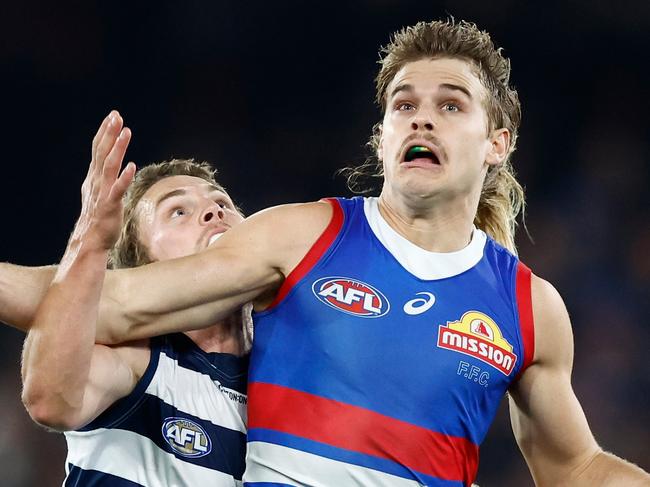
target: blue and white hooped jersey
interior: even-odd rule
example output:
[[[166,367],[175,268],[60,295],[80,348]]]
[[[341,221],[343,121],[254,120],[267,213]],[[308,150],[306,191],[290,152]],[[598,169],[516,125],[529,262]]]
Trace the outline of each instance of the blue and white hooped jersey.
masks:
[[[269,309],[255,315],[255,334],[249,379],[249,420],[247,466],[244,481],[246,486],[419,486],[458,487],[471,485],[478,467],[478,449],[508,388],[533,359],[534,337],[530,288],[531,272],[512,254],[475,228],[470,245],[456,253],[430,253],[403,238],[380,216],[376,198],[329,199],[335,212],[327,229],[285,281]]]
[[[68,449],[64,486],[158,487],[175,486],[240,486],[244,468],[246,441],[247,409],[246,382],[248,359],[224,353],[206,353],[184,334],[173,334],[151,339],[151,362],[132,393],[114,404],[91,423],[80,430],[65,433]]]

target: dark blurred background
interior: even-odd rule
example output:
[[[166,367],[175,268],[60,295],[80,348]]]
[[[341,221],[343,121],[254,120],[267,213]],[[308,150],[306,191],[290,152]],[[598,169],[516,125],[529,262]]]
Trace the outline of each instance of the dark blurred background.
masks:
[[[3,2],[0,15],[1,123],[3,161],[1,203],[4,211],[0,241],[0,260],[34,266],[58,261],[79,209],[79,188],[89,162],[90,142],[100,121],[111,108],[118,108],[135,134],[127,158],[143,164],[176,156],[209,160],[219,168],[221,180],[248,214],[274,204],[350,194],[335,169],[364,160],[364,143],[381,112],[373,105],[377,50],[398,27],[450,15],[475,22],[489,31],[513,62],[512,78],[522,100],[524,117],[515,165],[528,194],[527,224],[534,244],[520,231],[519,252],[536,273],[554,283],[564,297],[572,317],[576,346],[573,382],[594,433],[602,446],[650,470],[650,292],[650,208],[647,201],[650,178],[650,67],[650,3],[643,1],[593,2],[589,1],[525,2],[512,0],[415,2],[386,0],[323,3],[245,1],[125,2]],[[10,486],[55,486],[63,481],[64,439],[33,426],[20,402],[19,364],[22,333],[0,326],[0,484]],[[483,487],[533,485],[513,439],[505,403],[483,447],[478,480]]]

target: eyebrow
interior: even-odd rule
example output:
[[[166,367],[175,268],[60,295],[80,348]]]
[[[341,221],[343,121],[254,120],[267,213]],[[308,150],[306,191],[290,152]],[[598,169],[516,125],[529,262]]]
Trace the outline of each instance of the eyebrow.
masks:
[[[469,90],[466,88],[462,86],[449,83],[444,83],[439,86],[441,87],[439,88],[452,91],[459,91],[463,93],[471,100],[472,96]]]
[[[439,86],[442,89],[452,91],[459,91],[466,95],[471,101],[472,95],[468,89],[462,86],[450,83],[444,83]],[[405,83],[406,84],[401,84],[396,87],[395,88],[390,95],[390,98],[393,98],[397,93],[402,92],[407,92],[411,93],[415,90],[412,85]]]
[[[156,207],[160,206],[161,203],[166,200],[173,197],[185,195],[187,191],[183,189],[176,189],[164,194],[157,200],[155,205]]]
[[[413,92],[414,90],[413,86],[409,84],[401,84],[397,86],[396,86],[392,92],[391,93],[389,99],[394,97],[397,93],[402,92]]]
[[[178,196],[182,196],[188,193],[185,189],[179,188],[180,189],[173,190],[163,195],[156,201],[155,206],[158,207],[166,200]],[[223,190],[216,186],[210,183],[206,183],[211,192],[217,191],[226,194]]]

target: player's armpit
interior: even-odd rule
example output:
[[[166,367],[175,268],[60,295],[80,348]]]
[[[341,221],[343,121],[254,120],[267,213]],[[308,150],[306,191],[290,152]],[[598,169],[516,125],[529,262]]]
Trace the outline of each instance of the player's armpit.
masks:
[[[324,202],[284,205],[259,212],[227,232],[208,249],[195,255],[159,262],[136,268],[109,272],[103,290],[97,338],[100,343],[115,343],[175,332],[207,327],[232,313],[246,303],[262,299],[265,303],[277,290],[285,278],[308,251],[328,225],[332,215],[331,204]]]
[[[35,314],[39,304],[43,298],[56,272],[56,266],[32,267],[22,266],[5,263],[0,263],[0,321],[26,332]]]
[[[533,362],[510,392],[510,412],[513,431],[537,486],[601,486],[636,485],[632,482],[649,482],[650,477],[637,467],[621,459],[603,452],[596,442],[589,428],[583,411],[571,387],[571,372],[573,360],[573,339],[568,314],[560,296],[550,284],[533,275],[532,284],[533,310],[535,322],[535,356]]]

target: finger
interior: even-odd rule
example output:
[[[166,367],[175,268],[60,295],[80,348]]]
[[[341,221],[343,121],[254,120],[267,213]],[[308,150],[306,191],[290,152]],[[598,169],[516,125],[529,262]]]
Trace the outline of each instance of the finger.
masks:
[[[118,175],[127,149],[131,138],[131,133],[130,128],[126,127],[121,130],[109,154],[106,156],[103,167],[102,176],[103,183],[108,185],[109,188],[114,182]]]
[[[92,141],[91,150],[91,159],[86,177],[86,182],[94,170],[96,163],[96,155],[97,147],[100,141],[103,137],[110,122],[112,110],[103,120]]]
[[[89,192],[94,193],[97,191],[102,191],[102,180],[104,161],[118,137],[121,129],[122,119],[118,111],[114,110],[109,115],[108,123],[104,132],[96,147],[94,157],[89,168],[89,172],[87,176],[89,183]]]
[[[98,144],[95,158],[99,174],[101,174],[103,165],[105,159],[112,149],[119,135],[120,135],[123,124],[123,120],[118,112],[114,111],[110,117],[109,123],[106,130]]]
[[[129,162],[122,171],[120,175],[113,185],[109,194],[109,200],[114,201],[121,200],[126,191],[133,180],[137,168],[134,162]]]
[[[111,115],[116,111],[113,110],[104,118],[101,124],[92,141],[91,154],[91,158],[94,159],[95,157],[97,145],[98,145],[104,134],[109,123]]]

